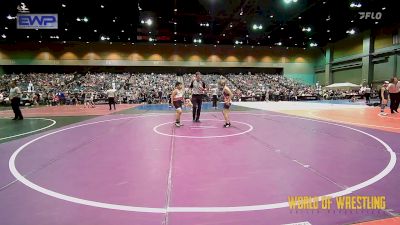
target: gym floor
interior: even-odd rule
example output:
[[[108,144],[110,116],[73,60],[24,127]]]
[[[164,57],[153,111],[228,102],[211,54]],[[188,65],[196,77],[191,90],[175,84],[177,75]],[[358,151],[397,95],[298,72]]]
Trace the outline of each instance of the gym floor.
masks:
[[[174,127],[174,110],[166,105],[117,105],[117,111],[110,111],[106,105],[85,109],[80,106],[43,107],[24,109],[23,113],[26,119],[22,121],[11,121],[12,111],[6,110],[0,111],[0,212],[2,224],[12,225],[39,224],[138,224],[145,225],[170,224],[174,225],[187,224],[261,225],[268,224],[350,224],[354,223],[377,224],[400,224],[397,216],[400,211],[400,168],[396,161],[400,151],[400,115],[378,116],[379,109],[358,104],[344,104],[284,102],[237,102],[231,114],[232,128],[222,128],[224,122],[220,110],[214,110],[205,102],[200,124],[192,122],[190,109],[186,109],[182,119],[184,126],[179,128]],[[288,205],[288,196],[326,196],[338,196],[351,195],[386,196],[386,210],[289,210]]]

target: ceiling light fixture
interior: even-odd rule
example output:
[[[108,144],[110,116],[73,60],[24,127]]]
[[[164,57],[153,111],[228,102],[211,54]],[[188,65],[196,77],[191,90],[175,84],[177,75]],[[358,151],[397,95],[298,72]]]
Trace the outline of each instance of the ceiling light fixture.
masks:
[[[145,20],[141,20],[141,24],[145,24],[149,26],[151,26],[153,24],[153,20],[149,18]]]
[[[284,3],[288,4],[295,3],[299,0],[284,0]]]
[[[147,25],[150,26],[154,23],[153,22],[152,19],[147,19],[146,22]]]
[[[352,35],[353,35],[357,32],[353,29],[349,30],[347,30],[346,33]]]
[[[362,7],[361,3],[353,2],[350,4],[351,9],[352,8],[361,8]]]
[[[252,28],[254,29],[252,30],[259,30],[263,29],[263,28],[262,24],[253,24]]]
[[[100,37],[100,40],[105,41],[106,40],[110,40],[110,38],[103,35]]]

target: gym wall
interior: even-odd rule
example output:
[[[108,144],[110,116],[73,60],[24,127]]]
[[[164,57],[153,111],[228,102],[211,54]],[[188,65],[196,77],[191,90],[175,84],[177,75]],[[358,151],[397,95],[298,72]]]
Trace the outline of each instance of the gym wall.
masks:
[[[320,52],[316,50],[312,49],[303,50],[303,49],[268,47],[232,46],[226,46],[200,45],[199,46],[179,44],[175,46],[172,44],[156,44],[156,45],[144,43],[138,44],[125,44],[117,43],[109,44],[93,43],[87,44],[83,43],[51,44],[42,44],[23,43],[16,45],[0,45],[0,65],[41,65],[64,66],[114,66],[137,67],[184,67],[207,68],[211,67],[216,68],[282,68],[284,74],[307,83],[313,83],[315,75],[314,72],[314,63],[316,58],[320,57]]]

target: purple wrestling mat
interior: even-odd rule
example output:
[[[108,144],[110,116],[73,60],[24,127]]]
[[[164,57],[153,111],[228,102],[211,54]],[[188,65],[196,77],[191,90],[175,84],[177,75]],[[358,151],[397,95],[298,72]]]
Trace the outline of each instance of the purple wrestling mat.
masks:
[[[283,224],[307,221],[312,224],[345,224],[374,219],[390,217],[391,213],[400,211],[399,199],[400,169],[396,162],[400,141],[398,134],[273,113],[265,114],[255,113],[231,113],[232,128],[222,128],[223,122],[221,113],[202,113],[201,123],[192,123],[189,113],[183,115],[183,127],[177,129],[173,124],[174,114],[118,115],[104,116],[0,145],[0,210],[1,224],[12,225],[39,224],[43,225],[74,224],[130,224],[151,225],[164,224],[179,225],[184,224],[199,225],[204,224],[248,225]],[[352,211],[326,211],[322,210],[294,211],[287,207],[288,196],[319,196],[326,195],[341,196],[348,195],[386,195],[388,210]]]

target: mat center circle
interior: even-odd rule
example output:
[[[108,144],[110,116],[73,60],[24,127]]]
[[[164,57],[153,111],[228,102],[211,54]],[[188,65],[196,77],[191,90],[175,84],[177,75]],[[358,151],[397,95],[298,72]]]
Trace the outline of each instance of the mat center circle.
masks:
[[[231,121],[232,126],[229,128],[223,128],[224,120],[212,119],[204,119],[199,123],[188,120],[182,120],[181,122],[182,126],[178,128],[175,128],[175,122],[170,122],[162,123],[154,127],[153,130],[157,134],[165,136],[183,138],[199,138],[197,139],[206,138],[222,138],[236,136],[245,134],[253,130],[253,126],[247,123],[243,122],[235,121]]]

